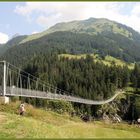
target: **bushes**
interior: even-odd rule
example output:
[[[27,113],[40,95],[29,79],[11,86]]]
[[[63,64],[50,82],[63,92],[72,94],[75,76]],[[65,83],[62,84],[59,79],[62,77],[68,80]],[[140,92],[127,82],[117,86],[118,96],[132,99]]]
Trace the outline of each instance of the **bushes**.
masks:
[[[29,104],[33,104],[31,105],[41,108],[45,108],[47,110],[51,110],[56,112],[60,114],[61,114],[66,112],[70,114],[74,112],[74,109],[71,103],[66,101],[60,100],[62,101],[58,100],[49,100],[45,99],[29,98],[23,98],[22,96],[21,100]]]
[[[50,100],[46,100],[45,105],[45,107],[54,111],[57,111],[55,112],[62,114],[60,113],[65,113],[66,112],[70,114],[75,111],[74,110],[74,109],[71,103],[69,102],[64,101]]]

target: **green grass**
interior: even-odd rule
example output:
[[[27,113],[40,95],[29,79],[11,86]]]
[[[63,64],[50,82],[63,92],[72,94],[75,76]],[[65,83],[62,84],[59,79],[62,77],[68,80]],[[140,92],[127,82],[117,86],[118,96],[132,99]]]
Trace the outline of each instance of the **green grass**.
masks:
[[[107,55],[105,58],[105,60],[102,60],[109,63],[110,66],[113,62],[114,63],[119,66],[128,66],[129,69],[133,69],[134,67],[134,63],[127,63],[120,59],[115,58],[111,56]]]
[[[33,34],[32,34],[28,36],[20,42],[20,44],[25,43],[29,41],[31,41],[39,38],[47,34],[45,31],[44,32]]]
[[[133,69],[134,68],[134,64],[132,63],[127,63],[121,60],[108,55],[103,59],[101,57],[100,58],[98,54],[91,54],[89,55],[94,58],[92,59],[96,62],[101,62],[106,65],[110,66],[114,63],[119,66],[123,66],[121,67],[126,66],[128,66],[129,69]],[[85,59],[86,58],[86,54],[73,55],[71,54],[61,54],[58,56],[59,58],[63,57],[71,59],[81,59],[81,58]]]
[[[137,126],[129,125],[124,123],[120,124],[106,124],[103,122],[99,121],[86,123],[81,121],[81,120],[76,117],[75,118],[71,118],[68,114],[65,114],[61,115],[51,111],[45,111],[41,109],[37,109],[29,105],[26,105],[26,110],[27,108],[26,114],[24,117],[17,114],[17,107],[19,104],[19,102],[15,103],[12,103],[6,106],[5,108],[9,108],[5,111],[0,111],[0,138],[53,138],[104,138],[140,138],[139,128],[135,127]],[[5,105],[0,105],[0,110],[5,107],[3,106]]]
[[[61,54],[58,56],[59,58],[63,57],[71,59],[81,59],[81,58],[85,59],[86,58],[86,54],[80,54],[76,55],[68,54]],[[93,57],[93,59],[97,59],[98,55],[96,54],[91,54],[89,55]]]

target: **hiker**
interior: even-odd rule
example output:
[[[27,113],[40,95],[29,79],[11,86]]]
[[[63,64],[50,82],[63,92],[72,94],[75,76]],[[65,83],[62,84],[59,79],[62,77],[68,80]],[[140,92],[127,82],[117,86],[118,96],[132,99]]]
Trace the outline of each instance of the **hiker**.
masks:
[[[20,106],[19,111],[20,115],[22,115],[23,116],[25,112],[25,105],[22,103]]]
[[[140,124],[140,118],[137,119],[138,124]]]

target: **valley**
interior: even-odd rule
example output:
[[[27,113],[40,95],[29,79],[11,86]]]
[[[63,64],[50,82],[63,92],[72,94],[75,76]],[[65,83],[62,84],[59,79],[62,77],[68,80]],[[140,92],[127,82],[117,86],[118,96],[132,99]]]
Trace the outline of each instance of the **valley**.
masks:
[[[61,101],[27,97],[10,97],[11,101],[10,104],[0,104],[0,138],[7,138],[11,137],[16,138],[95,138],[139,138],[140,136],[137,120],[140,116],[140,34],[136,31],[129,27],[120,23],[103,18],[89,18],[89,19],[58,23],[39,33],[28,35],[19,35],[12,38],[5,44],[0,45],[0,61],[4,60],[18,68],[17,71],[11,76],[11,72],[8,66],[6,73],[8,78],[11,77],[13,83],[8,82],[14,87],[22,84],[24,89],[29,88],[27,85],[30,83],[30,88],[35,89],[38,86],[40,90],[45,90],[37,82],[29,81],[29,78],[33,77],[37,77],[37,80],[56,88],[65,91],[66,96],[75,96],[80,98],[99,101],[108,99],[115,95],[115,90],[120,90],[126,93],[121,94],[110,103],[99,105],[92,105]],[[18,108],[21,102],[25,103],[27,108],[25,116],[19,116],[18,112]],[[113,119],[117,115],[121,118],[119,122],[113,120]],[[24,77],[19,77],[18,84],[16,80],[17,77],[16,72],[23,76]],[[0,72],[3,73],[3,67],[0,67]],[[1,79],[0,84],[3,87],[3,82]],[[105,115],[108,119],[104,119]]]

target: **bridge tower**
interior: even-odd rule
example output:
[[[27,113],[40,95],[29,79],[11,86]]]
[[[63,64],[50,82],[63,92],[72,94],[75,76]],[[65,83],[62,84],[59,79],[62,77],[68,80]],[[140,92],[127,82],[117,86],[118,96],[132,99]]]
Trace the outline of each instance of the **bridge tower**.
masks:
[[[6,94],[6,85],[7,87],[6,79],[6,75],[7,77],[6,72],[7,66],[6,61],[1,61],[1,62],[3,65],[3,89],[2,87],[3,91],[2,96],[0,96],[0,103],[5,103],[3,104],[9,103],[9,97],[5,96]]]

